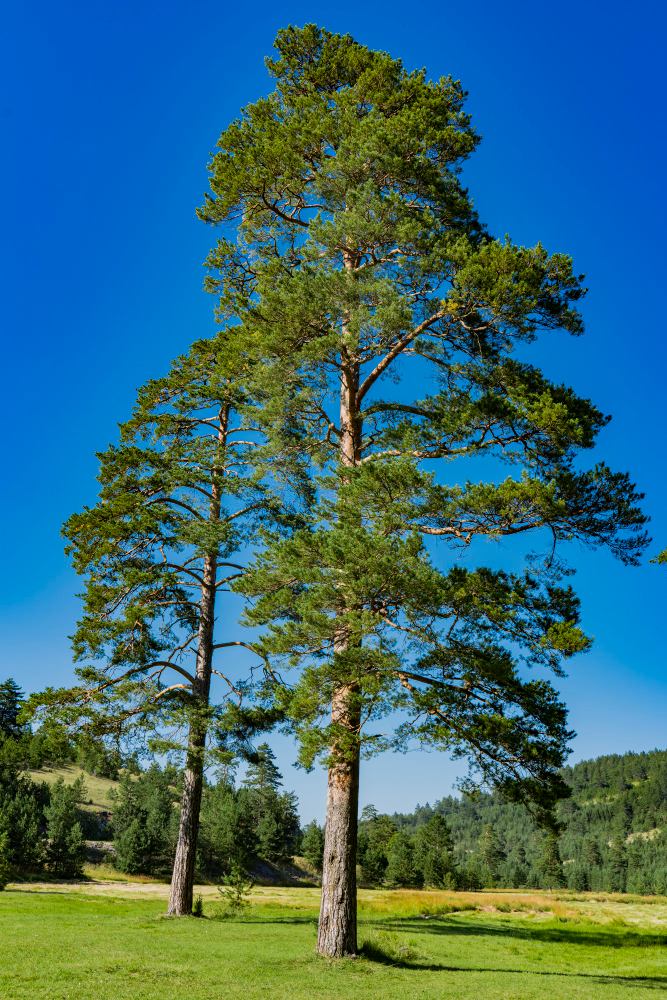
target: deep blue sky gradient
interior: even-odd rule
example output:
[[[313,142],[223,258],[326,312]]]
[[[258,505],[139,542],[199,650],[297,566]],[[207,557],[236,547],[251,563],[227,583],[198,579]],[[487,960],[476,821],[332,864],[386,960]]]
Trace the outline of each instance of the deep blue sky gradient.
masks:
[[[482,217],[499,236],[509,231],[515,241],[572,253],[591,290],[584,309],[588,334],[580,340],[551,334],[534,354],[552,378],[566,380],[615,417],[602,436],[598,455],[617,468],[628,469],[646,494],[655,551],[667,545],[665,415],[665,87],[662,67],[666,16],[660,4],[498,3],[315,3],[254,4],[49,2],[5,5],[0,43],[1,187],[4,197],[0,308],[3,334],[3,453],[0,678],[13,674],[28,692],[72,678],[68,636],[77,617],[77,581],[66,562],[58,529],[68,514],[95,499],[96,452],[113,440],[141,382],[164,371],[172,358],[212,330],[212,300],[201,292],[202,263],[214,234],[194,218],[207,184],[205,166],[218,134],[243,105],[269,89],[263,62],[278,27],[314,21],[402,58],[408,67],[426,66],[431,76],[449,73],[463,81],[482,144],[464,173]],[[666,568],[624,569],[605,553],[573,552],[587,630],[596,637],[594,650],[573,663],[569,678],[560,683],[577,733],[572,759],[667,745]],[[460,769],[441,755],[414,753],[369,762],[362,783],[362,800],[391,811],[446,795]],[[279,761],[301,798],[305,819],[323,812],[323,780],[291,770],[292,746],[278,738]]]

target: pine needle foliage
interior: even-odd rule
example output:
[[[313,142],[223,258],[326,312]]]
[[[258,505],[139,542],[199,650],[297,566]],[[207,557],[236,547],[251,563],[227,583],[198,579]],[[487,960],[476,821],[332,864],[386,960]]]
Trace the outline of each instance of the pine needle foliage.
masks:
[[[258,525],[277,508],[249,455],[257,445],[257,434],[242,414],[246,402],[241,375],[214,339],[197,342],[186,356],[179,358],[165,377],[150,381],[140,390],[134,414],[120,429],[120,442],[100,454],[100,496],[96,505],[70,517],[63,528],[74,567],[84,580],[83,612],[72,640],[81,685],[70,690],[49,692],[40,699],[79,725],[86,722],[97,732],[116,735],[147,729],[164,734],[166,724],[184,727],[199,715],[207,727],[212,719],[207,682],[213,679],[222,686],[218,701],[242,696],[243,684],[212,665],[228,651],[244,646],[225,624],[219,637],[214,633],[215,603],[244,569],[241,556]]]
[[[566,789],[559,773],[570,736],[564,706],[548,679],[532,676],[535,667],[560,673],[565,660],[589,647],[564,558],[570,541],[607,549],[628,565],[636,563],[646,542],[640,497],[627,475],[584,459],[609,419],[593,404],[519,355],[538,336],[582,333],[583,280],[567,255],[495,238],[479,220],[459,172],[478,144],[460,83],[446,76],[436,81],[344,36],[310,25],[278,32],[275,58],[266,61],[276,89],[246,108],[222,134],[210,166],[211,191],[199,215],[222,232],[210,256],[208,282],[231,345],[262,363],[255,370],[269,452],[307,456],[316,495],[309,524],[287,538],[272,537],[238,587],[255,601],[247,620],[264,631],[263,648],[289,679],[271,690],[300,740],[302,764],[338,762],[417,741],[470,759],[474,776],[533,806],[544,822]],[[541,556],[517,571],[486,566],[481,542],[529,535]]]

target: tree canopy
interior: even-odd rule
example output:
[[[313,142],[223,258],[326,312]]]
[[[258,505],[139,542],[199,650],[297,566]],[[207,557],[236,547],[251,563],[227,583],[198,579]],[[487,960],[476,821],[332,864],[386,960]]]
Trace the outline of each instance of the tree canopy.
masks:
[[[359,752],[404,746],[414,738],[470,759],[478,775],[520,800],[534,803],[544,821],[565,789],[559,774],[569,736],[564,707],[551,684],[526,672],[539,665],[559,672],[563,661],[590,645],[579,625],[579,602],[566,577],[563,542],[605,546],[628,565],[636,562],[646,541],[640,498],[626,474],[581,459],[609,419],[594,405],[517,354],[539,335],[582,333],[583,281],[567,255],[495,238],[478,218],[459,172],[477,145],[461,85],[447,76],[436,81],[344,36],[309,25],[277,33],[277,57],[266,61],[276,89],[251,105],[222,133],[210,169],[212,190],[199,214],[223,231],[209,258],[208,288],[216,294],[227,342],[253,362],[257,421],[265,431],[268,454],[307,458],[315,498],[309,523],[288,537],[271,539],[239,586],[255,602],[247,620],[264,630],[263,651],[276,663],[299,670],[270,691],[299,735],[303,763],[322,757],[329,764],[329,794],[320,949],[335,956],[355,949],[352,903],[340,922],[328,903],[345,881],[345,899],[354,897],[352,866]],[[543,556],[515,572],[487,567],[480,542],[530,534]]]

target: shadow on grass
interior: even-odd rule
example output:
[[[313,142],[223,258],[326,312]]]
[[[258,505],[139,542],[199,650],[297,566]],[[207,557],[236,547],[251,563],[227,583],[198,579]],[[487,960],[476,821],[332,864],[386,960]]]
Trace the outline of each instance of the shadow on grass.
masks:
[[[514,975],[582,979],[589,980],[597,985],[620,986],[630,988],[638,988],[659,990],[664,992],[667,987],[667,976],[631,976],[609,975],[595,973],[540,970],[447,965],[443,963],[433,963],[425,961],[403,959],[393,951],[387,950],[375,942],[365,942],[360,949],[360,956],[370,962],[417,972],[479,973],[491,975]]]
[[[251,914],[239,916],[222,917],[224,916],[214,913],[207,913],[207,918],[214,921],[252,925],[274,925],[278,924],[291,925],[310,925],[317,926],[318,920],[317,916],[310,915],[274,916],[255,916]]]
[[[612,948],[641,947],[667,947],[667,932],[635,931],[625,926],[621,929],[613,926],[610,931],[590,930],[588,926],[574,923],[570,926],[512,924],[511,926],[503,922],[477,922],[468,924],[460,923],[447,918],[404,917],[380,921],[366,921],[365,924],[388,930],[424,934],[478,937],[504,937],[544,943],[560,943],[588,945]]]

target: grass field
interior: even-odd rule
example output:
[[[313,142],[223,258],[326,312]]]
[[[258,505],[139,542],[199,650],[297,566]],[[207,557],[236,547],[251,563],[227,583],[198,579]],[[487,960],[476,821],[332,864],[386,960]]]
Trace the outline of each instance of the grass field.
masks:
[[[224,998],[381,998],[457,1000],[508,1000],[645,997],[667,990],[667,899],[536,893],[361,892],[360,907],[361,958],[332,963],[314,955],[318,894],[314,889],[255,889],[249,910],[233,921],[216,916],[218,894],[213,887],[203,887],[205,919],[164,919],[165,885],[103,882],[95,884],[10,886],[0,897],[0,996],[5,1000],[217,1000]]]

